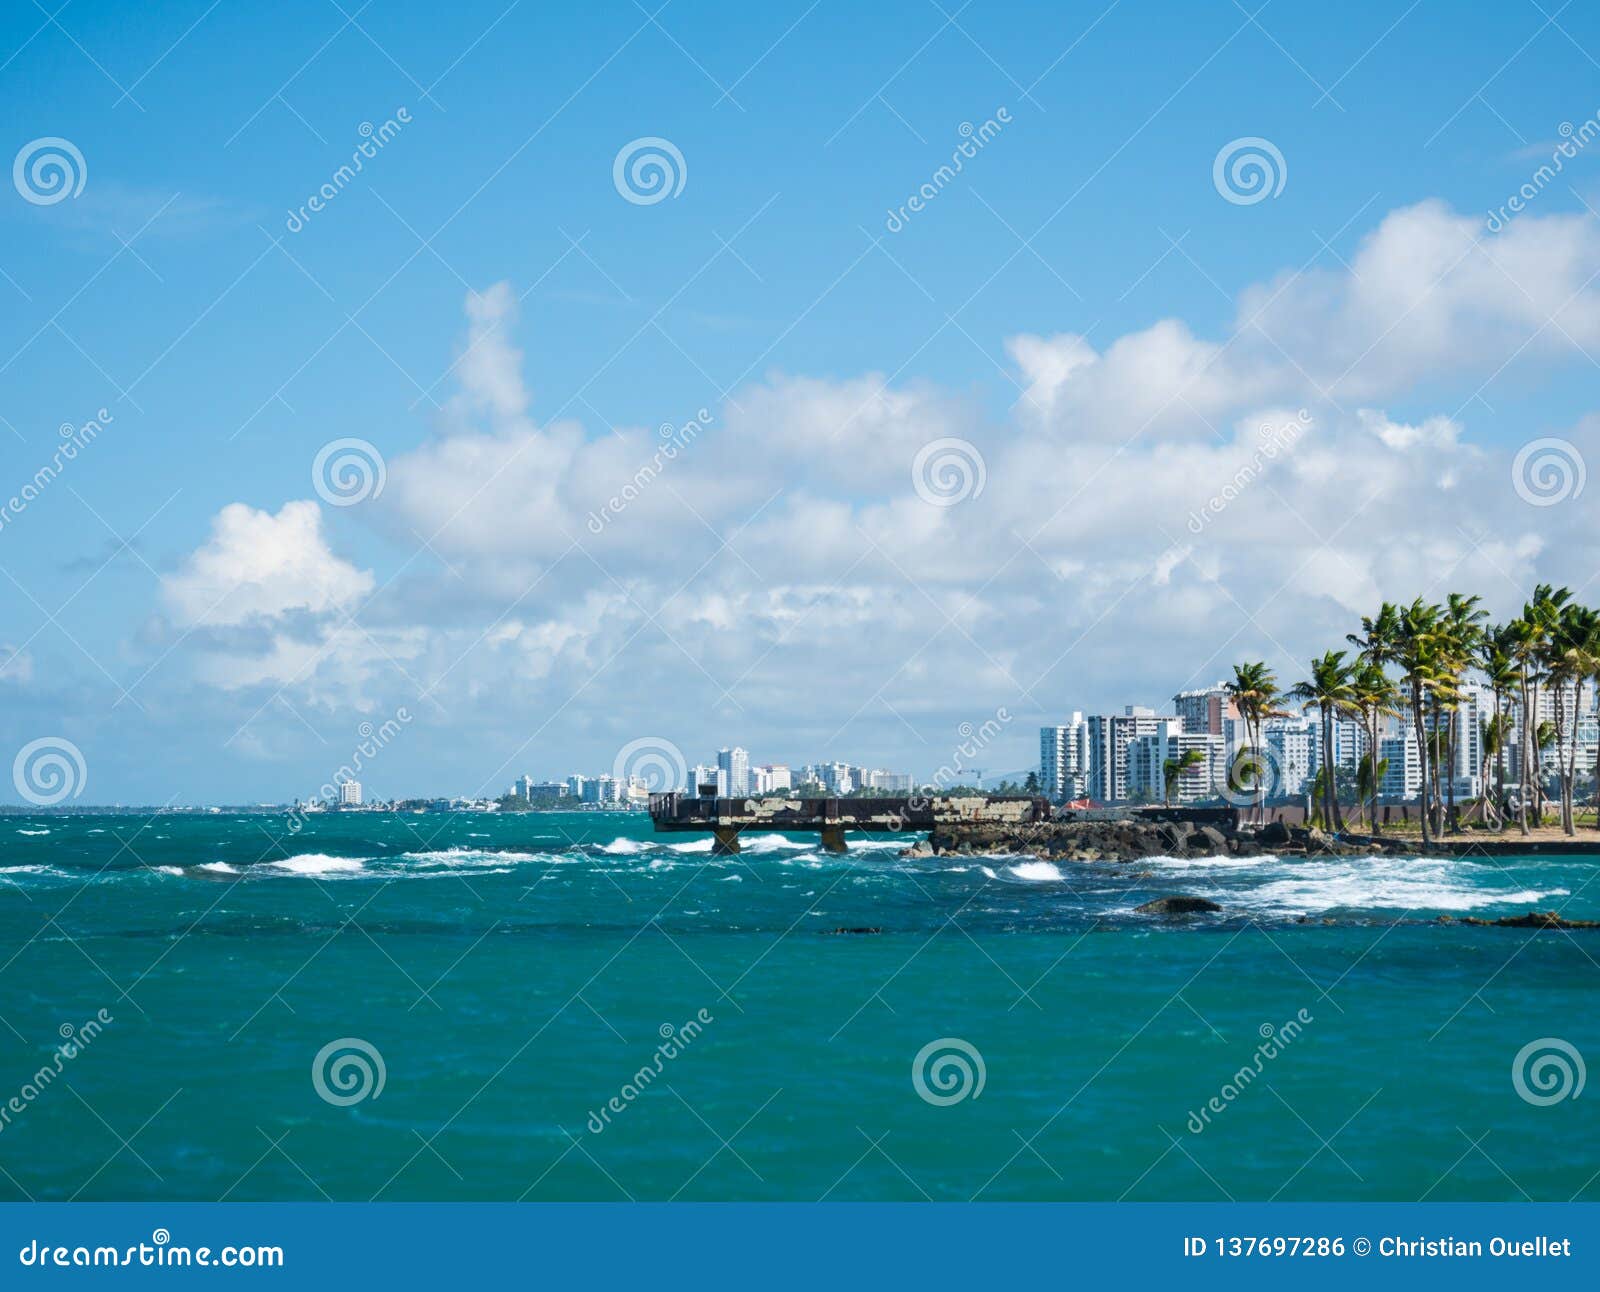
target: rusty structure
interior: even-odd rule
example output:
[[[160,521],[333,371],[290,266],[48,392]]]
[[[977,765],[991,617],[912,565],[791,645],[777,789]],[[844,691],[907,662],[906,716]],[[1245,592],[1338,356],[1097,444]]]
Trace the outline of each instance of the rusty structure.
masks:
[[[992,795],[846,799],[836,798],[724,798],[675,792],[651,794],[649,808],[656,832],[711,832],[715,854],[738,854],[740,834],[751,831],[818,831],[825,851],[845,852],[845,831],[886,833],[925,831],[956,825],[1023,826],[1051,820],[1051,806],[1046,798]]]

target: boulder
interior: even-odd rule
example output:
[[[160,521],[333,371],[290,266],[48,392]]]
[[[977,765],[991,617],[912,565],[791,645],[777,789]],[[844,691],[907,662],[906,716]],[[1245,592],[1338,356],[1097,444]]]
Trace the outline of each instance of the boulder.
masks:
[[[1218,904],[1206,898],[1190,895],[1174,895],[1153,900],[1135,908],[1138,913],[1154,915],[1182,915],[1220,912],[1223,908]]]
[[[1287,826],[1282,821],[1273,821],[1268,823],[1258,832],[1257,841],[1264,846],[1273,847],[1287,845],[1290,841],[1291,837]]]

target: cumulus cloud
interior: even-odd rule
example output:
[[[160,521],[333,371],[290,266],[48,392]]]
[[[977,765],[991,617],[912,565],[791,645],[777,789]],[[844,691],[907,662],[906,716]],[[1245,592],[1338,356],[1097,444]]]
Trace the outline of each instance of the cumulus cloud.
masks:
[[[704,758],[699,742],[739,742],[770,758],[845,756],[937,766],[962,722],[1005,708],[1020,716],[1014,765],[1032,761],[1029,727],[1074,707],[1163,701],[1181,687],[1210,681],[1240,657],[1267,657],[1286,678],[1384,599],[1481,590],[1496,610],[1516,605],[1534,578],[1581,582],[1597,553],[1575,507],[1532,507],[1509,478],[1514,445],[1492,443],[1463,412],[1418,408],[1444,373],[1476,386],[1507,362],[1553,362],[1600,338],[1600,302],[1587,283],[1600,267],[1600,239],[1584,221],[1527,215],[1493,238],[1474,220],[1431,202],[1391,213],[1360,243],[1349,272],[1301,271],[1244,290],[1231,328],[1210,339],[1169,318],[1096,346],[1074,333],[1012,336],[1006,343],[1022,393],[1005,417],[985,411],[968,393],[869,372],[832,380],[777,371],[741,390],[685,438],[683,409],[654,426],[607,429],[537,420],[516,340],[516,296],[506,283],[469,296],[455,393],[427,441],[388,460],[388,488],[364,510],[408,557],[423,538],[448,569],[414,568],[385,588],[328,549],[314,504],[289,503],[275,516],[236,505],[219,513],[210,540],[164,583],[163,597],[178,624],[232,627],[236,637],[210,646],[208,677],[224,685],[353,689],[403,702],[422,687],[493,748],[485,776],[506,780],[533,747],[564,751],[542,771],[600,758],[648,725]],[[929,503],[912,478],[918,449],[936,439],[965,440],[981,460],[986,484],[948,507]],[[1600,437],[1588,422],[1568,432],[1590,453]],[[361,603],[356,629],[337,621]]]
[[[9,682],[20,685],[32,681],[34,673],[33,658],[25,651],[15,645],[0,643],[0,682]]]
[[[319,505],[308,500],[285,503],[276,515],[241,503],[226,505],[215,517],[208,541],[188,556],[179,569],[162,580],[162,597],[176,622],[183,627],[226,627],[279,618],[297,610],[315,614],[346,608],[373,589],[374,577],[335,555],[325,541]]]

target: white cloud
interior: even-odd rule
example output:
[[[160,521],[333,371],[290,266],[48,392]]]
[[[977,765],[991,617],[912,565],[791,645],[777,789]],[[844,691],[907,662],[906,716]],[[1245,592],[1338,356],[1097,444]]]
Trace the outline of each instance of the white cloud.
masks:
[[[10,682],[18,685],[30,682],[34,675],[34,663],[32,658],[27,652],[12,644],[0,643],[0,682]]]
[[[175,621],[182,627],[228,627],[275,619],[296,611],[318,614],[344,609],[373,589],[373,575],[334,555],[324,538],[320,508],[314,501],[286,502],[276,515],[237,502],[224,507],[214,519],[208,542],[188,556],[178,571],[162,579],[162,596]]]

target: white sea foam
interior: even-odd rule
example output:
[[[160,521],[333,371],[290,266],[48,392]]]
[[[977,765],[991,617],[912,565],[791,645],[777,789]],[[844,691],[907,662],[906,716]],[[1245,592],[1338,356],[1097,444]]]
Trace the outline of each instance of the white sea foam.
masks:
[[[181,876],[185,873],[181,867],[175,866],[163,865],[152,868],[158,873],[175,876]]]
[[[1288,914],[1315,914],[1338,909],[1395,911],[1468,911],[1497,906],[1524,906],[1570,893],[1563,887],[1513,889],[1495,884],[1497,868],[1458,859],[1369,857],[1320,860],[1257,859],[1257,866],[1263,882],[1245,888],[1232,884],[1207,895],[1224,904]]]
[[[49,829],[22,829],[20,828],[16,830],[17,835],[30,836],[42,836],[51,834]]]
[[[271,867],[302,875],[312,875],[358,871],[362,869],[365,859],[333,856],[313,853],[294,856],[286,859],[275,860],[269,863]]]
[[[619,837],[602,846],[598,851],[610,855],[632,855],[640,853],[645,850],[646,845],[638,840],[625,837]]]
[[[682,853],[695,853],[710,852],[714,844],[714,840],[708,837],[677,844],[667,845],[671,851]]]
[[[226,874],[236,874],[240,873],[238,869],[229,863],[220,861],[200,864],[197,869],[203,871]]]
[[[1059,868],[1052,862],[1035,860],[1016,864],[1007,868],[1008,872],[1017,878],[1031,882],[1060,882],[1064,877]]]

